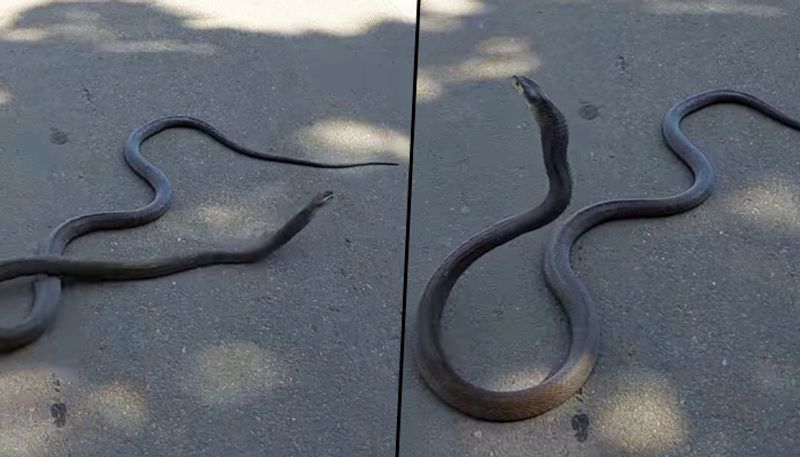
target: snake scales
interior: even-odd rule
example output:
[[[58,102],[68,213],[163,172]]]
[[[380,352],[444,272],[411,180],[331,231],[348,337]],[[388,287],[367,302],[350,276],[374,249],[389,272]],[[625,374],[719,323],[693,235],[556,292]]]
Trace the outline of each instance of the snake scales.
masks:
[[[714,190],[714,173],[709,161],[681,132],[680,123],[685,117],[707,106],[722,103],[733,103],[749,107],[790,128],[800,130],[800,123],[763,101],[746,93],[730,90],[713,90],[687,98],[670,109],[662,122],[662,135],[668,147],[692,172],[695,181],[682,193],[663,198],[619,199],[600,202],[582,209],[564,221],[555,231],[547,247],[544,262],[544,275],[549,288],[561,304],[569,320],[570,344],[568,352],[562,363],[537,385],[515,391],[492,391],[477,386],[461,377],[448,361],[441,344],[441,317],[449,294],[460,276],[479,258],[493,249],[555,220],[569,205],[572,184],[567,159],[568,131],[564,116],[545,95],[536,83],[526,77],[513,77],[514,85],[526,100],[539,126],[549,188],[547,196],[539,206],[500,221],[467,240],[452,252],[431,276],[420,300],[417,322],[416,360],[422,377],[431,390],[450,406],[475,418],[493,421],[512,421],[530,418],[551,410],[573,395],[589,377],[598,356],[600,334],[596,306],[584,284],[570,266],[571,247],[589,229],[609,221],[632,218],[664,217],[689,211],[704,202]]]
[[[254,262],[267,256],[288,242],[309,223],[314,215],[332,196],[332,192],[322,192],[313,197],[306,205],[274,233],[266,232],[249,246],[229,251],[209,250],[191,254],[134,262],[94,261],[66,259],[62,255],[67,245],[76,238],[95,231],[129,228],[144,225],[161,217],[171,206],[173,199],[173,188],[166,175],[144,158],[140,150],[141,144],[157,133],[170,128],[188,128],[203,132],[235,152],[261,160],[320,168],[346,168],[373,165],[398,165],[392,162],[362,162],[343,164],[335,164],[285,157],[257,151],[238,144],[208,123],[192,117],[172,116],[155,120],[130,133],[124,147],[124,156],[129,167],[153,189],[154,196],[151,202],[141,208],[129,211],[97,212],[75,217],[56,227],[40,245],[37,256],[0,261],[0,282],[23,276],[37,276],[33,284],[34,299],[31,309],[22,321],[12,326],[0,327],[0,351],[10,351],[30,343],[38,338],[54,319],[61,296],[61,278],[91,281],[144,279],[159,277],[213,264]]]

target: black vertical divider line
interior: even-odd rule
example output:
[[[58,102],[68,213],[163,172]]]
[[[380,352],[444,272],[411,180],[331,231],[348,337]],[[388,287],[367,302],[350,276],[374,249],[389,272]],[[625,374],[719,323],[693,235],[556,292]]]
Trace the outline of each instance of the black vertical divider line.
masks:
[[[415,35],[414,48],[411,108],[409,158],[407,185],[407,197],[404,264],[402,300],[398,378],[397,407],[395,446],[395,457],[399,457],[400,447],[403,382],[403,376],[405,345],[406,312],[407,302],[410,229],[411,203],[413,176],[413,167],[415,132],[418,64],[420,29],[420,22],[421,0],[417,0],[416,9]]]

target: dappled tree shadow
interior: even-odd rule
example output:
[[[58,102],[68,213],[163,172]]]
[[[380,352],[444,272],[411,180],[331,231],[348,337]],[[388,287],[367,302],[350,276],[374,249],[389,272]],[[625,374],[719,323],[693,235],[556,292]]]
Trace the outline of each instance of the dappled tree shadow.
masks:
[[[425,388],[415,369],[411,350],[406,351],[400,445],[402,456],[503,455],[699,455],[745,449],[778,454],[798,443],[785,429],[797,426],[799,360],[790,348],[797,347],[798,264],[792,255],[800,232],[796,210],[800,195],[794,147],[800,135],[739,107],[717,106],[685,121],[685,132],[709,156],[719,177],[713,197],[695,212],[668,219],[614,223],[594,230],[578,243],[572,260],[597,302],[602,323],[600,360],[582,393],[543,417],[518,423],[494,424],[471,420],[447,408]],[[518,72],[534,77],[565,113],[570,125],[570,157],[575,183],[574,200],[566,214],[605,198],[666,195],[687,188],[689,174],[661,142],[660,120],[672,104],[693,93],[723,86],[750,91],[800,117],[799,88],[790,84],[799,68],[795,4],[784,1],[604,1],[486,2],[475,0],[423,0],[412,200],[406,342],[413,345],[417,301],[430,274],[455,246],[495,221],[539,203],[545,194],[546,180],[539,152],[538,131],[507,78]],[[569,343],[563,315],[541,278],[541,258],[551,227],[513,241],[479,260],[457,285],[445,313],[445,347],[459,370],[469,379],[489,387],[507,389],[532,385],[558,364]]]
[[[171,178],[177,195],[173,208],[160,220],[144,228],[89,236],[70,245],[68,256],[137,259],[235,243],[282,222],[319,190],[334,190],[336,198],[298,237],[268,260],[257,265],[213,267],[152,281],[68,286],[54,329],[30,347],[0,358],[0,380],[4,406],[0,414],[0,454],[25,456],[102,455],[388,455],[394,452],[408,145],[414,33],[412,22],[378,14],[374,23],[337,24],[331,31],[277,25],[275,31],[211,24],[164,6],[171,2],[33,2],[5,18],[0,33],[0,98],[1,210],[8,215],[0,227],[2,256],[29,254],[54,225],[83,212],[137,207],[150,199],[149,190],[126,168],[120,149],[130,130],[162,115],[185,114],[205,119],[248,146],[285,155],[341,162],[380,157],[401,161],[401,167],[319,170],[262,162],[237,155],[196,132],[170,130],[147,142],[142,151]],[[3,285],[4,323],[19,317],[29,302],[28,280]],[[236,11],[211,18],[228,21]]]

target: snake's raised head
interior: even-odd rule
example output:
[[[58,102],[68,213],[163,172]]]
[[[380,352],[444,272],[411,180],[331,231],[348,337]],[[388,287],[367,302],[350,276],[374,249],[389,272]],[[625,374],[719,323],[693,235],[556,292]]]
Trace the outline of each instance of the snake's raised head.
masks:
[[[532,80],[524,76],[512,76],[512,83],[519,93],[522,94],[530,108],[535,114],[537,119],[540,123],[552,117],[553,105],[538,84]]]

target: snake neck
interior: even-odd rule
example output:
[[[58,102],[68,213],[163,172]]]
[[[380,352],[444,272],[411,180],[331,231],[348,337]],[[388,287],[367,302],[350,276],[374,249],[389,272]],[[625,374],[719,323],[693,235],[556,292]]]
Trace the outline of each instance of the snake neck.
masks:
[[[549,192],[542,206],[549,208],[560,213],[564,211],[571,200],[572,186],[571,175],[567,155],[569,134],[567,124],[560,112],[553,111],[551,119],[541,124],[541,141],[545,167],[549,182]]]

